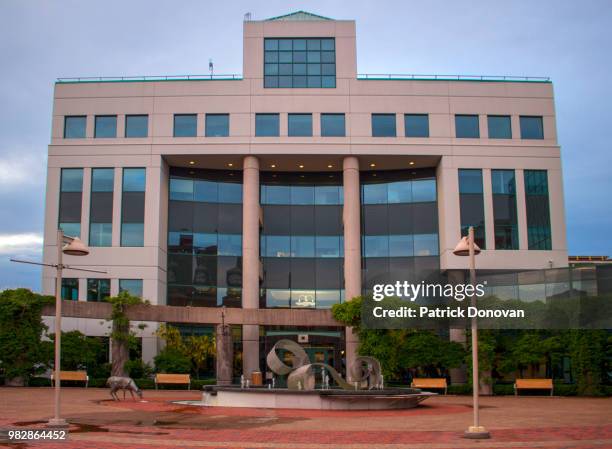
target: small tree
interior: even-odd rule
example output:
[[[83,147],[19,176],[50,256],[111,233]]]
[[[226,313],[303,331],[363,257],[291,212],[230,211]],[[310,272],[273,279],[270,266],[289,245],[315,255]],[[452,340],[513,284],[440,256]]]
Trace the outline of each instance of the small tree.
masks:
[[[201,370],[205,367],[208,360],[216,355],[216,347],[215,338],[208,335],[201,335],[199,336],[191,336],[186,339],[186,347],[188,355],[190,356],[194,366],[196,374],[198,377]]]
[[[112,361],[111,376],[119,376],[124,377],[128,375],[125,369],[125,364],[129,359],[129,348],[136,344],[136,337],[130,326],[130,321],[127,315],[129,307],[142,304],[149,304],[148,301],[143,301],[142,298],[132,295],[126,291],[122,291],[117,296],[106,299],[112,306],[112,312],[111,316],[112,324],[112,330],[111,334],[112,344]],[[138,326],[143,329],[145,325]]]
[[[53,303],[54,298],[50,296],[44,296],[34,293],[27,289],[16,289],[14,290],[5,290],[0,293],[0,370],[4,373],[7,383],[17,385],[24,385],[30,376],[44,369],[44,365],[48,363],[48,353],[40,340],[47,328],[42,320],[42,308],[46,305]]]
[[[197,376],[205,366],[208,360],[216,355],[216,346],[214,337],[206,335],[183,337],[178,328],[162,323],[155,334],[165,340],[166,346],[160,355],[155,360],[156,368],[166,370],[184,370],[183,359],[186,358],[193,366],[193,370]],[[174,371],[177,372],[185,372],[183,371]]]
[[[94,368],[97,363],[98,352],[102,351],[102,345],[98,338],[92,337],[88,337],[76,330],[68,332],[62,332],[61,341],[61,369],[66,370],[76,370],[86,368]],[[55,334],[49,335],[54,347],[55,338]],[[54,358],[50,353],[50,360]]]

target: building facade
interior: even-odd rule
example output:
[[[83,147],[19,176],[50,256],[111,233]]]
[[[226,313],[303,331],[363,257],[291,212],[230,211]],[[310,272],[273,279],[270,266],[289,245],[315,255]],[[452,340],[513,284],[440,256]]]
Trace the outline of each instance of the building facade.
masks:
[[[552,83],[543,79],[357,76],[355,23],[300,12],[267,20],[244,22],[243,76],[219,77],[58,80],[55,87],[51,143],[49,147],[44,254],[45,263],[55,263],[57,226],[91,246],[90,255],[79,259],[66,255],[66,264],[105,271],[101,274],[64,270],[64,299],[95,302],[126,289],[158,305],[227,310],[227,324],[237,324],[234,337],[240,341],[244,373],[263,368],[263,354],[280,337],[300,338],[312,348],[312,357],[340,367],[354,356],[357,340],[350,330],[330,323],[330,306],[369,292],[374,284],[398,280],[421,281],[443,274],[462,277],[468,261],[451,252],[469,226],[475,226],[477,242],[483,250],[478,259],[478,269],[492,271],[541,269],[568,266],[560,151],[557,141]],[[109,325],[94,318],[65,318],[63,329],[78,329],[89,335],[107,335]],[[154,333],[159,323],[151,321],[141,333],[143,358],[149,362],[161,347]],[[272,309],[281,324],[257,322],[259,309]],[[43,292],[54,294],[54,270],[44,269]],[[296,310],[305,311],[297,323],[290,314]]]

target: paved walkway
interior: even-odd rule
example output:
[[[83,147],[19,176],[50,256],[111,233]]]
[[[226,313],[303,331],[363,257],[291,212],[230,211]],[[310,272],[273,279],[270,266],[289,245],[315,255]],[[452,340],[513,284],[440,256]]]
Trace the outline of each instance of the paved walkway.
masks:
[[[188,407],[169,403],[173,400],[200,399],[200,392],[174,391],[145,391],[144,402],[128,400],[118,403],[109,400],[108,389],[64,388],[63,393],[63,415],[71,424],[70,441],[54,443],[46,442],[11,444],[11,448],[73,449],[185,448],[252,449],[414,449],[505,448],[521,449],[534,448],[567,449],[612,448],[612,398],[486,397],[481,399],[481,421],[493,435],[491,440],[478,442],[462,439],[461,435],[472,420],[471,398],[462,396],[440,396],[429,399],[416,409],[397,411],[315,411]],[[52,413],[53,391],[49,388],[0,388],[0,427],[41,428]]]

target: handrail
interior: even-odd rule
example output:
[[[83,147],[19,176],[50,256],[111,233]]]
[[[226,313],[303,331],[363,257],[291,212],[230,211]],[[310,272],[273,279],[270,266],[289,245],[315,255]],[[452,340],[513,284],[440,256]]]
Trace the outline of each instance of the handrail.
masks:
[[[358,74],[356,78],[363,80],[379,80],[383,79],[398,80],[432,80],[455,81],[506,81],[510,82],[514,81],[529,82],[550,82],[550,77],[532,76],[493,75],[452,75],[418,74]]]
[[[160,81],[203,80],[242,80],[242,75],[236,74],[220,74],[216,75],[208,74],[206,75],[183,75],[135,76],[120,76],[80,77],[65,77],[57,78],[57,83],[69,83],[92,82],[110,82],[133,81]]]

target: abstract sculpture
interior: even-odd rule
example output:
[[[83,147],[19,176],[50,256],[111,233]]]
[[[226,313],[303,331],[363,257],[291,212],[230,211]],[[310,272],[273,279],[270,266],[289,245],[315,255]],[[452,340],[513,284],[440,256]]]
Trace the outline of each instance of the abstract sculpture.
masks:
[[[271,371],[279,375],[288,375],[287,382],[288,389],[295,390],[315,390],[315,367],[320,367],[327,371],[341,388],[346,390],[383,388],[380,364],[376,358],[363,356],[357,357],[351,371],[355,384],[353,385],[344,380],[340,374],[330,365],[323,363],[310,363],[308,356],[302,347],[294,341],[283,339],[277,342],[267,356],[267,364]],[[277,354],[276,350],[284,350],[290,352],[293,356],[290,366],[281,361]]]

